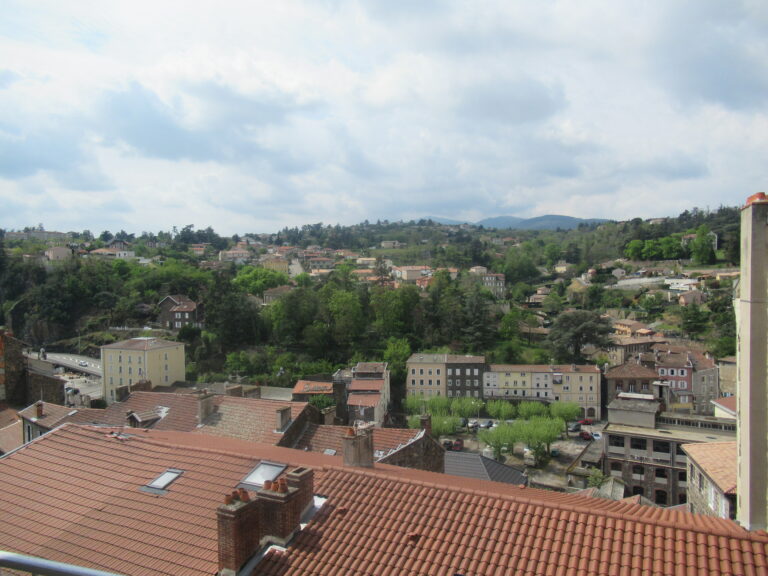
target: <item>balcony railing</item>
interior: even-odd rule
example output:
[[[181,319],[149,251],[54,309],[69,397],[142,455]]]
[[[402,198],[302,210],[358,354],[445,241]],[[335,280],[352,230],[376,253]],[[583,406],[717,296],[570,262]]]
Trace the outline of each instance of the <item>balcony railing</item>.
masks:
[[[39,576],[120,576],[118,574],[49,560],[3,551],[0,550],[0,568],[7,568],[27,572]]]

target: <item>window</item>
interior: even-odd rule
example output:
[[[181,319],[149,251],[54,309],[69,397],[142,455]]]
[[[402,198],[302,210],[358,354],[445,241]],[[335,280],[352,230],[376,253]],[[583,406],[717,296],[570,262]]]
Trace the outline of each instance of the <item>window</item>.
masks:
[[[420,368],[419,371],[419,375],[423,375],[424,373],[424,372],[423,368]]]
[[[474,374],[475,376],[479,375],[479,371],[476,367],[474,370]]]
[[[667,470],[663,468],[656,468],[655,471],[655,478],[660,479],[667,479],[668,477]]]
[[[664,368],[660,368],[659,371],[659,375],[664,376],[662,375],[666,375],[666,369]]]
[[[447,371],[447,373],[449,376],[453,374],[453,370],[452,368],[448,368]]]
[[[643,476],[644,474],[644,467],[641,465],[633,465],[632,468],[632,474],[634,475],[638,475]]]
[[[682,483],[687,482],[687,475],[686,471],[683,470],[678,472],[678,482]]]
[[[450,388],[453,384],[453,380],[452,379],[448,379],[447,382],[447,383]]]
[[[424,380],[422,379],[419,380],[420,386],[423,386],[424,384]]]
[[[686,369],[680,369],[679,371],[679,375],[682,376],[686,376],[687,374],[687,373]]]
[[[631,450],[647,450],[647,444],[646,439],[640,438],[631,438],[630,445]]]
[[[411,385],[414,386],[416,385],[416,383],[415,379],[411,379]]]
[[[433,385],[433,383],[432,379],[428,379],[428,385],[431,386]]]
[[[619,462],[611,462],[610,466],[610,470],[612,471],[616,471],[621,472],[622,470],[622,464]]]
[[[411,375],[415,375],[415,368],[412,368],[411,371]]]
[[[428,369],[428,375],[432,376],[431,375],[433,374],[433,370],[432,369]]]
[[[441,373],[441,369],[437,368],[439,369],[436,369],[436,375],[440,375]]]
[[[623,385],[621,381],[617,381],[616,384],[615,388],[617,393],[619,393],[623,391]]]
[[[668,374],[672,376],[675,375],[675,369],[671,369],[673,368],[669,369]]]
[[[621,436],[609,435],[608,438],[608,442],[609,446],[622,447],[622,449],[625,445],[625,438]]]

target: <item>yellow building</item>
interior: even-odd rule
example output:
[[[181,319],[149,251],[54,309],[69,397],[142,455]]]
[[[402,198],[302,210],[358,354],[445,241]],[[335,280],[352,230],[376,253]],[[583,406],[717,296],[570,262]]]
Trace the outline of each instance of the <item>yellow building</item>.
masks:
[[[128,390],[139,382],[148,381],[153,386],[168,386],[185,380],[185,361],[184,344],[150,337],[142,337],[122,341],[101,347],[102,376],[104,400],[110,404],[119,399],[117,390],[125,386]]]

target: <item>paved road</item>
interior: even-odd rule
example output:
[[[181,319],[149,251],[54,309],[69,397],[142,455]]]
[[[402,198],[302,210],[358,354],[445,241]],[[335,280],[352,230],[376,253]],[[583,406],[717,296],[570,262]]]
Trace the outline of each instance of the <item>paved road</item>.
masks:
[[[64,367],[69,370],[80,372],[95,376],[101,376],[101,365],[100,361],[90,357],[71,354],[47,353],[47,361]],[[33,358],[37,358],[37,353],[28,355]]]

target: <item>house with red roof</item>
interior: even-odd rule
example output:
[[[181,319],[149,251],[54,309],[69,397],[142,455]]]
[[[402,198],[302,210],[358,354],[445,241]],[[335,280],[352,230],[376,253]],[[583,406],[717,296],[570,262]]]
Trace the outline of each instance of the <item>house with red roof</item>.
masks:
[[[332,456],[219,437],[177,431],[112,429],[66,424],[0,460],[0,540],[6,552],[130,576],[162,576],[354,574],[400,575],[405,574],[507,574],[544,575],[698,574],[725,575],[764,574],[768,568],[768,533],[747,531],[729,520],[635,504],[395,467],[372,461],[372,436],[351,429],[344,441],[343,455]]]
[[[690,478],[688,490],[688,503],[692,512],[716,517],[735,519],[737,508],[737,443],[733,442],[713,442],[697,444],[687,444],[682,447],[687,455],[690,466]]]

